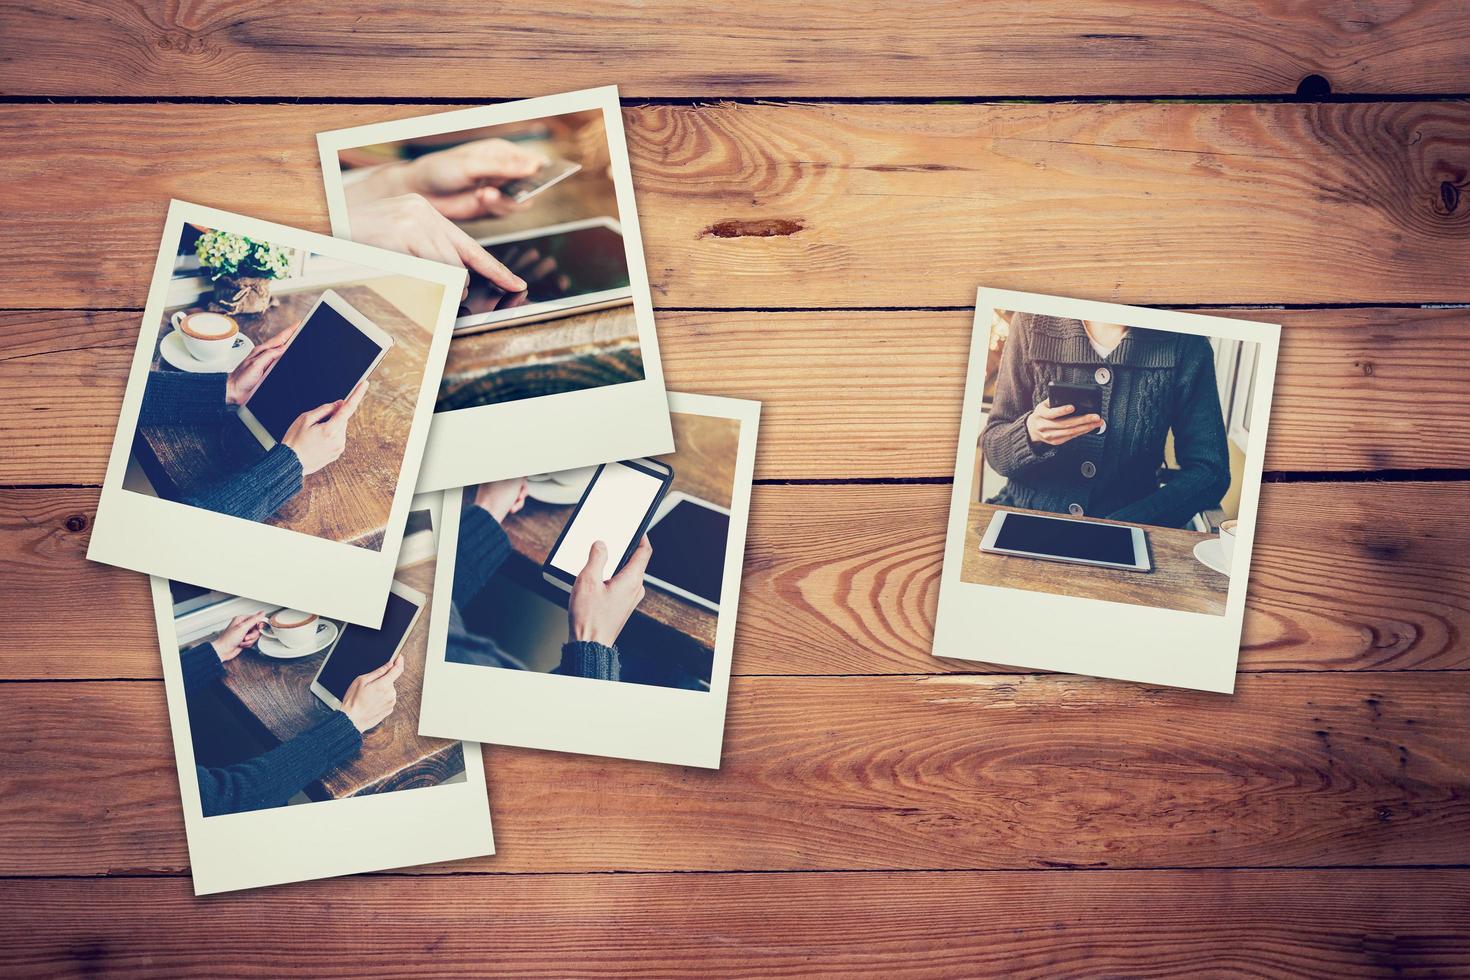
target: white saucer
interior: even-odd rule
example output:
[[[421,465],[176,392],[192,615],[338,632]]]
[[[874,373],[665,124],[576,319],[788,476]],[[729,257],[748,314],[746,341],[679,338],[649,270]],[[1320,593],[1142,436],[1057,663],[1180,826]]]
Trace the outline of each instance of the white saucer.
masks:
[[[326,648],[338,637],[338,627],[336,623],[328,620],[321,620],[318,627],[316,643],[309,647],[297,649],[288,647],[275,638],[262,634],[257,641],[256,648],[263,656],[281,660],[293,660],[313,655]]]
[[[527,479],[527,495],[531,498],[547,504],[560,505],[571,505],[579,501],[597,467],[585,467],[552,475],[543,475]]]
[[[208,362],[198,360],[188,350],[179,331],[174,329],[160,342],[160,356],[170,365],[180,370],[193,373],[212,373],[232,371],[254,348],[254,343],[242,333],[238,334],[232,347],[221,357]]]
[[[1218,537],[1214,537],[1198,542],[1193,551],[1194,557],[1207,567],[1212,570],[1228,577],[1231,573],[1225,564],[1222,546]]]

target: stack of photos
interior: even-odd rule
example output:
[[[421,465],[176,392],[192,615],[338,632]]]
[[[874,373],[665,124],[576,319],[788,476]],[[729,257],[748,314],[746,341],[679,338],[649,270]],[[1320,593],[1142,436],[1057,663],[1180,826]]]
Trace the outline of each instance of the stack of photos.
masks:
[[[1278,325],[986,289],[979,290],[933,650],[935,655],[1229,692],[1233,689],[1279,339]]]
[[[470,278],[459,308],[418,489],[433,490],[671,451],[671,434],[617,89],[609,87],[323,133],[318,138],[333,232],[339,237],[466,267]]]

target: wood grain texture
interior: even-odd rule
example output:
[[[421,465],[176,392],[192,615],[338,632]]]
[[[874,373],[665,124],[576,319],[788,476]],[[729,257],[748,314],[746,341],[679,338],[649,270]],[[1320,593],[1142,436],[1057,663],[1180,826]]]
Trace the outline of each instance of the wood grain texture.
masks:
[[[485,766],[495,813],[497,855],[433,869],[552,873],[568,871],[1117,868],[1447,865],[1470,863],[1470,761],[1464,753],[1463,724],[1470,711],[1470,671],[1247,675],[1233,697],[1063,676],[739,678],[732,685],[723,767],[710,771],[487,746]],[[8,684],[0,731],[10,748],[0,782],[9,805],[0,810],[0,874],[86,875],[182,870],[187,864],[161,686],[157,681]],[[129,732],[126,738],[77,739],[79,723],[90,731]]]
[[[1438,670],[1470,668],[1470,652],[1462,638],[1470,629],[1470,570],[1463,559],[1470,542],[1470,520],[1464,512],[1467,483],[1386,483],[1265,485],[1245,619],[1242,670]],[[929,654],[950,487],[946,485],[846,486],[756,486],[753,495],[733,669],[735,674],[919,673],[980,670],[972,663],[934,660]],[[97,499],[95,490],[0,490],[0,594],[28,597],[7,607],[6,643],[0,644],[0,678],[159,678],[158,646],[144,577],[84,561],[86,537]],[[110,613],[104,641],[95,622],[76,615],[77,608],[106,608]]]
[[[657,321],[668,388],[761,400],[764,407],[756,479],[952,477],[972,313],[959,310],[928,312],[663,312]],[[1266,462],[1267,471],[1331,471],[1470,467],[1470,417],[1456,393],[1470,389],[1470,309],[1369,309],[1227,310],[1222,314],[1284,323]],[[0,313],[0,484],[100,483],[116,422],[139,318],[132,312],[28,311]],[[503,355],[510,360],[530,352],[510,336]]]
[[[1139,0],[1118,3],[1010,0],[979,5],[943,0],[894,7],[829,1],[792,6],[771,0],[724,8],[687,0],[616,0],[590,8],[541,1],[496,8],[439,0],[404,8],[379,0],[344,7],[319,0],[276,10],[214,2],[178,8],[128,7],[83,0],[0,6],[0,36],[8,40],[0,69],[0,93],[29,95],[186,96],[368,97],[399,96],[504,98],[537,95],[618,81],[625,96],[987,96],[1217,94],[1292,94],[1306,74],[1323,74],[1338,92],[1463,92],[1470,69],[1470,29],[1454,1],[1299,5],[1273,0],[1160,4]],[[111,54],[100,63],[91,55],[100,48]]]
[[[651,287],[664,308],[970,307],[979,282],[1128,303],[1470,302],[1470,205],[1462,205],[1470,164],[1470,102],[1347,104],[1110,104],[1078,109],[1064,105],[848,105],[735,104],[629,107],[625,119]],[[0,109],[0,179],[12,192],[0,222],[0,308],[141,308],[166,198],[178,197],[314,230],[328,230],[314,134],[325,129],[425,114],[423,105],[12,105]]]
[[[451,880],[362,878],[345,895],[341,882],[320,882],[195,900],[183,879],[8,883],[0,903],[0,935],[16,977],[93,973],[193,978],[218,972],[222,947],[229,948],[232,974],[278,977],[281,963],[310,974],[390,977],[417,974],[520,977],[713,975],[722,977],[869,976],[903,978],[997,975],[1028,977],[1199,974],[1204,963],[1214,975],[1424,977],[1453,975],[1470,955],[1469,871],[1302,870],[1112,873],[1024,872],[705,876],[700,875],[481,877]],[[365,920],[392,924],[364,931]]]

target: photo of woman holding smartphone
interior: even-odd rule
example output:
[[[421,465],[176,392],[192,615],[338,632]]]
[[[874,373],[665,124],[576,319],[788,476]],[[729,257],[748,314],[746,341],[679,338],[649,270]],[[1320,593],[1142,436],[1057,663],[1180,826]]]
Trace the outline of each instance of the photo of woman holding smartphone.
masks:
[[[986,503],[1071,515],[1170,527],[1185,527],[1197,513],[1217,508],[1232,483],[1225,423],[1217,387],[1214,349],[1206,337],[1017,311],[1010,318],[995,377],[993,404],[980,440],[984,463],[1007,482]],[[1051,403],[1053,385],[1073,401],[1092,404]]]

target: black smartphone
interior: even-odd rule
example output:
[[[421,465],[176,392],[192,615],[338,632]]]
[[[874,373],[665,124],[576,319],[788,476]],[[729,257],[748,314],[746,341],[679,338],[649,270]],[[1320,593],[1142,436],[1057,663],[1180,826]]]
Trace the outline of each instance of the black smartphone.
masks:
[[[1074,415],[1101,414],[1102,404],[1102,387],[1092,383],[1079,383],[1047,382],[1048,404],[1053,408],[1065,405],[1074,405]]]
[[[542,568],[543,578],[569,592],[587,562],[593,542],[600,540],[607,546],[609,559],[603,571],[604,582],[626,564],[646,531],[673,478],[673,469],[665,463],[645,458],[605,464],[598,467],[571,516],[552,548]]]

